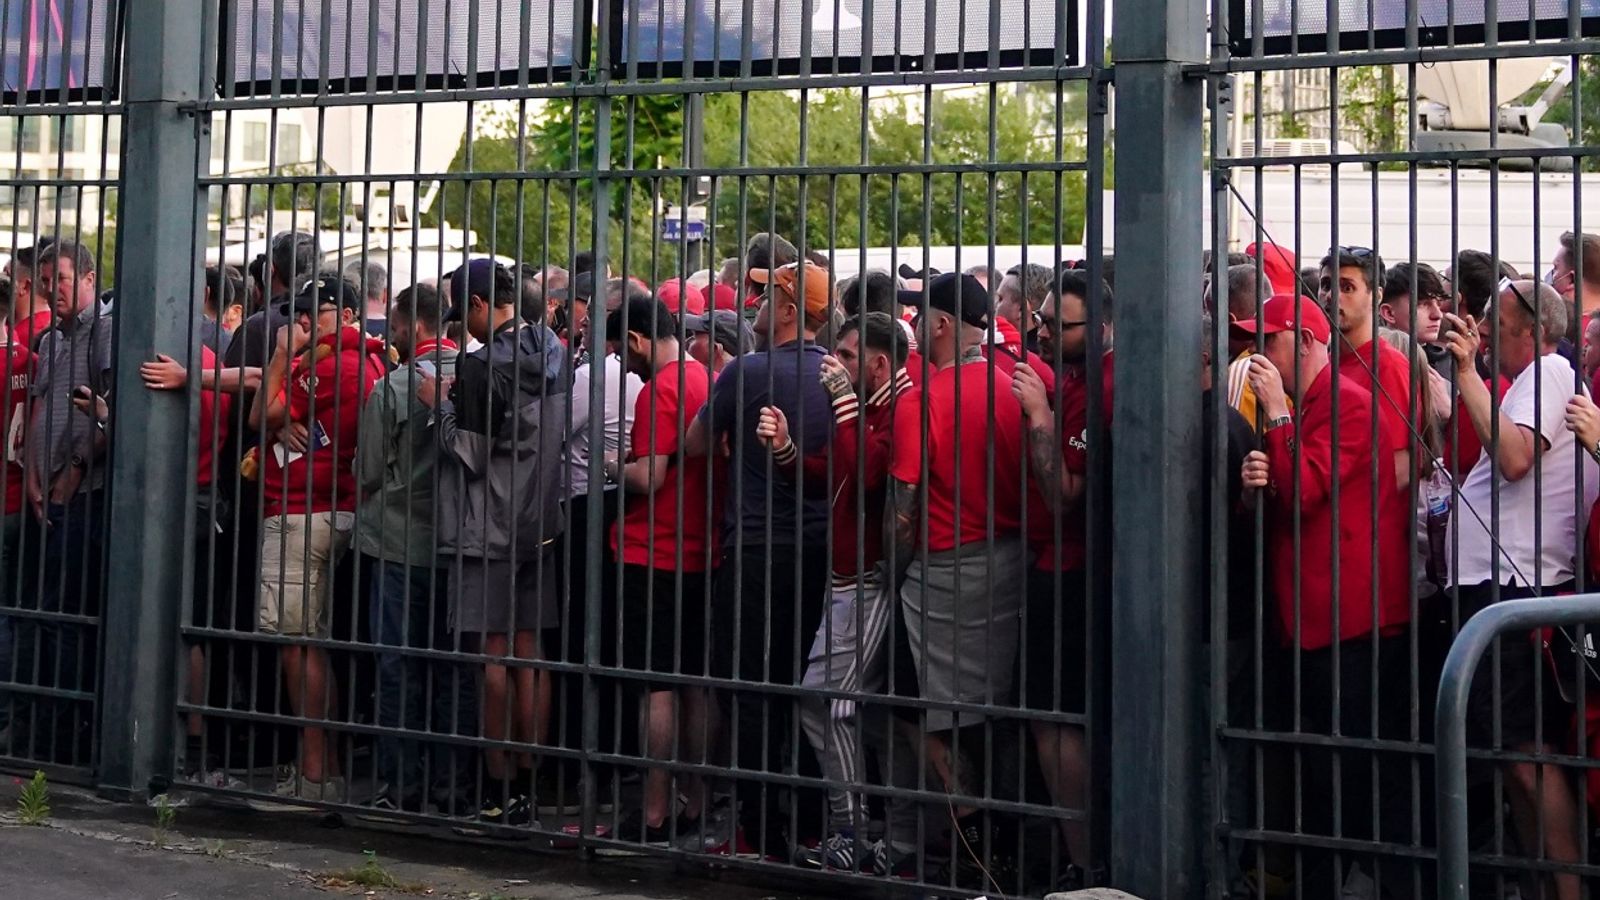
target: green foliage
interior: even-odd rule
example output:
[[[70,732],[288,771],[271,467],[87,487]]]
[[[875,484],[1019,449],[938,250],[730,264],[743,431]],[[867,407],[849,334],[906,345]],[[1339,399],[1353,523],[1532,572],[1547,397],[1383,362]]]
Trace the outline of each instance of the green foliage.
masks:
[[[32,778],[23,784],[18,800],[17,811],[19,821],[24,825],[40,825],[47,821],[51,812],[48,795],[48,786],[46,777],[42,771],[36,770]]]
[[[1571,85],[1548,109],[1543,121],[1566,126],[1571,144],[1589,147],[1600,146],[1600,56],[1582,56]],[[1600,171],[1600,160],[1586,158],[1580,161],[1584,171]],[[1577,127],[1575,128],[1574,96],[1576,92],[1580,104],[1576,112]],[[1536,89],[1543,90],[1543,84]]]
[[[1069,130],[1083,119],[1082,85],[1063,88],[1059,113],[1054,86],[996,93],[961,97],[935,92],[925,117],[921,98],[872,95],[864,111],[859,90],[711,94],[704,101],[704,166],[736,171],[717,178],[708,212],[712,240],[700,267],[735,253],[742,238],[771,228],[808,247],[844,247],[918,244],[925,230],[932,245],[1055,243],[1080,240],[1084,215],[1084,178],[1079,172],[990,173],[979,168],[988,163],[1042,163],[1048,167],[1057,157],[1055,122]],[[464,143],[449,168],[485,177],[445,184],[435,210],[445,221],[478,233],[478,249],[535,262],[569,259],[573,250],[589,247],[595,196],[595,99],[554,103],[524,123],[511,116],[486,119]],[[659,241],[659,210],[683,202],[687,185],[682,177],[653,175],[651,170],[688,167],[683,96],[649,95],[613,100],[609,164],[615,175],[605,192],[610,253],[618,268],[656,281],[697,264],[679,261],[680,246]],[[1061,142],[1061,160],[1082,161],[1082,139],[1071,134]],[[966,167],[962,172],[892,174],[923,163]],[[799,168],[864,166],[885,171],[801,174]]]
[[[265,185],[253,185],[250,189],[247,208],[236,212],[248,212],[251,216],[263,214],[267,209],[280,210],[316,210],[319,224],[326,228],[341,228],[344,211],[352,201],[359,200],[363,189],[360,184],[322,185],[296,182]],[[316,166],[311,163],[278,166],[272,174],[282,176],[303,176],[316,174]]]
[[[1361,66],[1342,69],[1339,73],[1339,116],[1341,132],[1351,128],[1359,139],[1359,149],[1387,152],[1398,150],[1410,114],[1407,93],[1398,85],[1391,66]]]
[[[162,794],[156,798],[154,831],[157,844],[163,844],[167,833],[176,822],[177,810],[171,803],[168,795]]]

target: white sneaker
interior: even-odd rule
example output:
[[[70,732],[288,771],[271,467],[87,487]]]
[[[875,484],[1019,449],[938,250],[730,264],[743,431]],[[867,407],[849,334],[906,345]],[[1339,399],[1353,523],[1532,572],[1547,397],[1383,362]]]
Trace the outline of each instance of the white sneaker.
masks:
[[[306,802],[343,803],[346,797],[345,780],[341,777],[331,777],[322,782],[312,782],[291,768],[289,777],[279,781],[272,792],[277,799],[256,799],[249,802],[252,808],[263,811],[287,811],[304,810]]]

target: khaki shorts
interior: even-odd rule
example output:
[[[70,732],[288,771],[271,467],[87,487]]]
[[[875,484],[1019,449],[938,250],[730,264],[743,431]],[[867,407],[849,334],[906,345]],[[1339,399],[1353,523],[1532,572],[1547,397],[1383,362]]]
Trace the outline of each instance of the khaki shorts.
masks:
[[[350,542],[354,516],[347,512],[324,512],[311,514],[269,517],[262,523],[261,585],[257,627],[263,633],[312,636],[322,638],[330,636],[330,595],[332,591],[334,566]]]

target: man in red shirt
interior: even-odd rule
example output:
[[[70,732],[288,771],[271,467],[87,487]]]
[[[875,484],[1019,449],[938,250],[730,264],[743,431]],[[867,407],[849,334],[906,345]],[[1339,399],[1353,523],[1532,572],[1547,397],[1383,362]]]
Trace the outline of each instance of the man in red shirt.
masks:
[[[864,776],[857,701],[835,695],[883,692],[886,637],[895,610],[881,572],[883,511],[897,407],[915,408],[920,396],[904,369],[908,343],[899,323],[885,312],[871,312],[844,322],[833,354],[822,361],[821,379],[831,398],[835,424],[829,447],[802,457],[789,434],[787,418],[775,405],[763,408],[758,433],[787,475],[803,467],[805,489],[831,498],[832,546],[832,586],[827,612],[811,646],[802,685],[831,695],[800,700],[800,722],[830,784],[828,837],[820,847],[801,851],[801,859],[811,866],[855,872],[870,857],[869,870],[884,876],[892,869],[892,857],[904,857],[916,850],[915,824],[908,815],[890,816],[889,825],[900,832],[869,848],[865,843],[867,814],[864,797],[842,786],[859,783]]]
[[[1413,472],[1411,464],[1411,424],[1420,418],[1415,414],[1411,392],[1411,367],[1405,355],[1384,341],[1376,340],[1376,308],[1383,302],[1382,288],[1385,271],[1379,254],[1365,247],[1337,247],[1320,261],[1319,298],[1325,311],[1337,311],[1337,324],[1343,340],[1332,357],[1335,370],[1368,390],[1377,409],[1377,426],[1370,419],[1361,429],[1368,441],[1378,438],[1388,441],[1383,446],[1393,454],[1396,489],[1403,490],[1409,486]]]
[[[361,408],[373,385],[385,372],[383,341],[366,338],[358,325],[365,300],[354,287],[335,276],[325,276],[307,286],[290,304],[291,322],[278,331],[274,351],[252,409],[249,426],[271,436],[261,449],[263,512],[260,597],[257,626],[261,633],[329,638],[334,567],[350,541],[357,501],[354,463]],[[284,643],[280,653],[292,713],[314,721],[327,718],[336,687],[324,648]],[[342,803],[345,793],[338,761],[319,725],[303,727],[298,769],[276,787],[279,797]]]
[[[27,418],[27,391],[34,358],[26,345],[16,341],[8,324],[11,320],[13,296],[11,283],[0,280],[0,362],[7,377],[0,395],[0,440],[0,481],[3,485],[3,509],[0,513],[0,597],[5,597],[4,606],[11,606],[21,590],[19,575],[20,566],[13,572],[12,563],[17,560],[24,521],[24,469],[22,465],[23,432]],[[0,606],[0,683],[11,679],[12,639],[10,619]],[[4,737],[9,723],[10,703],[5,692],[0,692],[0,752],[9,745]]]
[[[11,339],[14,344],[31,350],[38,335],[50,326],[53,317],[47,293],[37,289],[36,260],[54,243],[54,239],[44,238],[38,245],[20,249],[7,266],[12,285]]]
[[[1405,680],[1406,628],[1409,622],[1408,558],[1412,511],[1404,495],[1395,489],[1395,470],[1383,464],[1393,439],[1371,437],[1374,397],[1352,377],[1333,371],[1329,357],[1330,324],[1317,303],[1280,294],[1267,301],[1259,318],[1234,325],[1264,332],[1265,354],[1251,358],[1250,379],[1265,416],[1264,451],[1251,451],[1243,467],[1243,486],[1265,493],[1270,587],[1284,644],[1299,651],[1301,681],[1296,685],[1302,730],[1315,734],[1362,738],[1405,735]],[[1334,794],[1332,749],[1306,748],[1308,832],[1331,835],[1333,797],[1341,797],[1343,837],[1372,838],[1372,761],[1344,756],[1339,794]],[[1379,766],[1382,840],[1404,840],[1409,814],[1402,799],[1409,795],[1401,768],[1385,762]],[[1303,883],[1329,886],[1336,897],[1345,872],[1333,872],[1333,854],[1307,851]],[[1409,873],[1384,871],[1383,884],[1409,884]],[[1285,383],[1296,389],[1291,416]]]
[[[978,708],[1009,700],[1014,672],[1026,552],[1022,538],[1022,410],[1011,389],[1011,379],[982,355],[980,344],[989,325],[989,295],[972,276],[953,273],[931,279],[919,321],[929,370],[920,414],[897,415],[888,504],[885,515],[887,565],[896,586],[903,584],[902,601],[908,640],[921,694],[927,700],[973,705],[973,709],[929,709],[925,713],[930,760],[952,793],[980,794],[984,786],[965,783],[950,766],[949,747],[967,726],[981,726],[986,720]],[[975,813],[958,811],[957,829],[970,849],[982,859],[987,845],[1004,855],[1006,849],[986,840]]]
[[[1051,387],[1027,366],[1017,366],[1012,385],[1026,418],[1030,468],[1040,492],[1038,507],[1030,503],[1028,535],[1036,566],[1029,572],[1021,665],[1023,706],[1034,710],[1084,713],[1087,709],[1087,673],[1089,664],[1087,554],[1086,539],[1090,524],[1083,502],[1089,475],[1088,447],[1092,441],[1107,448],[1100,458],[1108,462],[1113,382],[1112,290],[1101,284],[1101,357],[1091,362],[1088,343],[1090,282],[1084,269],[1063,272],[1040,312],[1040,348],[1047,359],[1059,359],[1062,369],[1057,412],[1050,409]],[[1083,727],[1036,721],[1031,723],[1042,772],[1055,802],[1066,809],[1084,809],[1087,798],[1088,750]],[[1062,887],[1088,887],[1093,866],[1087,824],[1075,819],[1061,824],[1071,863]],[[1089,367],[1099,368],[1098,420],[1090,427]],[[1056,536],[1057,513],[1061,521],[1059,545]],[[1049,677],[1059,659],[1059,678]],[[1102,535],[1110,522],[1100,522]]]
[[[711,378],[706,367],[685,353],[676,335],[677,322],[663,303],[651,297],[634,297],[609,314],[606,333],[623,344],[625,366],[646,382],[636,401],[626,461],[609,456],[605,464],[608,481],[619,482],[629,495],[622,503],[623,513],[611,530],[610,547],[623,566],[619,593],[612,577],[605,580],[613,604],[619,605],[623,668],[651,673],[704,675],[707,649],[708,577],[716,553],[710,477],[713,462],[706,458],[676,459],[683,434],[710,396]],[[703,764],[710,728],[708,695],[705,688],[644,680],[644,711],[647,757],[672,760],[676,746],[687,763]],[[688,775],[679,787],[687,802],[677,813],[671,772],[657,768],[647,771],[643,807],[624,818],[614,836],[622,841],[660,843],[696,830],[705,805],[704,785],[699,775]]]

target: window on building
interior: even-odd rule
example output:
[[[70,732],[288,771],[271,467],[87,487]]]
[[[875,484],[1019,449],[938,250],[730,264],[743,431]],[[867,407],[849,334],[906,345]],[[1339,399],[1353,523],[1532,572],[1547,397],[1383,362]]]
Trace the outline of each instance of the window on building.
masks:
[[[24,152],[36,153],[41,151],[42,139],[42,132],[40,120],[35,117],[23,117],[20,122],[20,149]]]
[[[242,159],[247,162],[254,163],[266,163],[268,159],[268,143],[269,139],[268,124],[260,122],[244,122],[242,126],[243,145],[242,150]]]
[[[277,131],[278,144],[277,149],[277,163],[282,164],[291,164],[303,161],[301,149],[302,129],[299,124],[289,123],[279,123]]]
[[[67,152],[83,152],[85,147],[85,133],[87,123],[80,117],[68,117],[56,118],[60,148]]]

